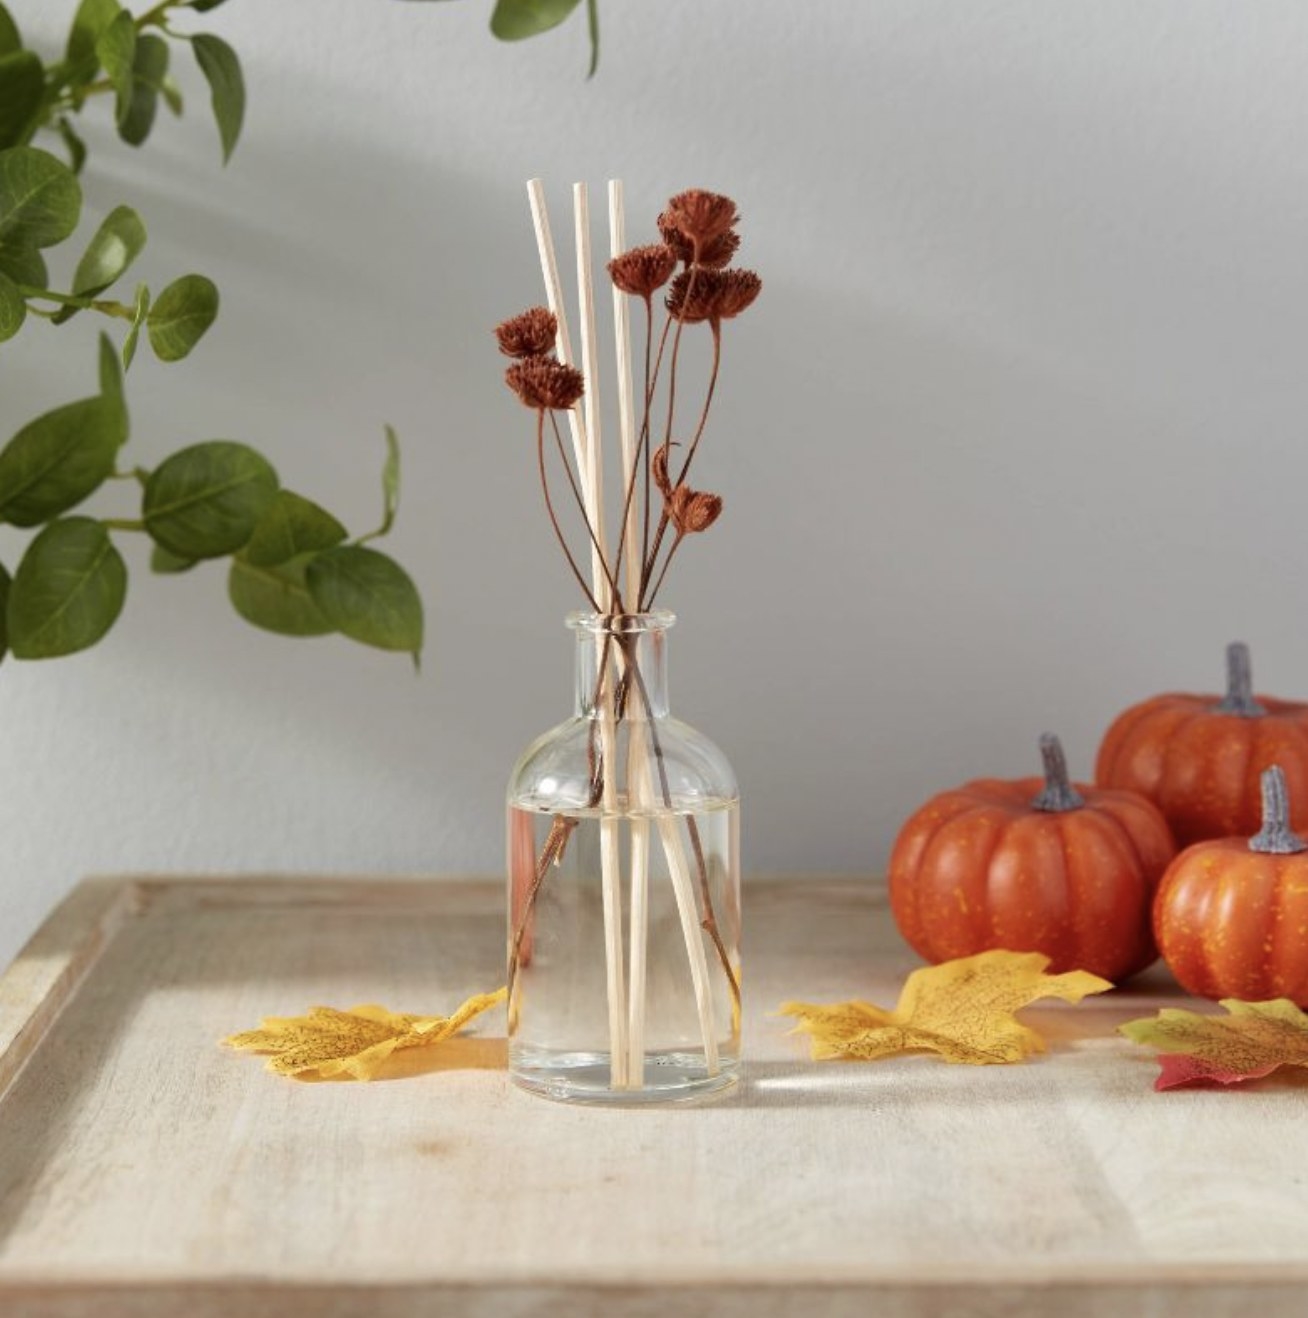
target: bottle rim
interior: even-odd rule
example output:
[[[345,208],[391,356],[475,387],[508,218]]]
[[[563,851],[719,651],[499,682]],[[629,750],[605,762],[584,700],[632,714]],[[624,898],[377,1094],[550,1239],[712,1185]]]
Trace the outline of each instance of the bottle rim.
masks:
[[[656,609],[642,613],[628,613],[604,614],[591,611],[575,611],[567,615],[566,624],[572,630],[598,636],[617,635],[630,636],[665,631],[676,623],[676,615],[668,609]]]

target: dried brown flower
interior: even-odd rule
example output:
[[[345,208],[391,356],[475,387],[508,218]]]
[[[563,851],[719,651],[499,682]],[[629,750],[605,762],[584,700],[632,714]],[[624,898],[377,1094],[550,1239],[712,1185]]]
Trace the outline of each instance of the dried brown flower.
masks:
[[[669,445],[665,443],[657,448],[654,452],[652,460],[652,476],[655,484],[666,500],[671,496],[673,488],[668,471],[668,467],[670,456]]]
[[[704,532],[716,521],[722,512],[723,501],[720,496],[707,492],[694,490],[683,484],[676,488],[666,502],[667,515],[680,535]]]
[[[697,258],[693,241],[677,227],[669,212],[665,211],[658,218],[658,227],[665,244],[673,250],[677,258],[688,265],[693,263],[712,268],[722,268],[729,264],[741,245],[740,235],[732,228],[702,245]]]
[[[551,357],[535,356],[520,360],[505,370],[505,382],[527,407],[538,410],[566,410],[574,406],[584,393],[584,378],[581,372]]]
[[[686,323],[699,323],[716,318],[717,293],[716,289],[717,279],[721,272],[697,268],[682,270],[672,282],[665,297],[665,305],[673,317]]]
[[[556,341],[557,321],[553,313],[544,307],[537,306],[507,320],[496,327],[495,333],[501,352],[510,357],[522,358],[545,355],[552,350]]]
[[[745,269],[719,271],[720,295],[717,314],[723,319],[733,318],[748,308],[757,299],[762,287],[761,278],[753,271]]]
[[[683,269],[673,281],[665,298],[665,304],[673,317],[687,323],[715,322],[737,316],[751,305],[761,290],[761,280],[756,273],[742,269],[715,270],[702,268]]]
[[[665,213],[670,223],[691,242],[696,252],[702,253],[709,243],[735,226],[739,218],[735,202],[724,195],[701,189],[690,189],[674,196],[669,202]]]
[[[611,260],[607,268],[615,286],[625,293],[647,299],[671,278],[677,262],[676,253],[664,242],[632,249]]]

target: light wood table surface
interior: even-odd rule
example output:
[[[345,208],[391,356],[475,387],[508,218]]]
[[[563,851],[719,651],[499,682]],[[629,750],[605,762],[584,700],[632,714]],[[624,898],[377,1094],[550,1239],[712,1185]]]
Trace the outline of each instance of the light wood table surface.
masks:
[[[502,1011],[442,1049],[405,1053],[407,1075],[370,1084],[288,1082],[215,1045],[220,1036],[318,1004],[383,1003],[398,1010],[438,1013],[501,981],[503,891],[495,881],[162,879],[87,882],[58,909],[0,983],[0,1314],[19,1318],[308,1315],[623,1318],[702,1314],[757,1318],[1058,1315],[1069,1318],[1308,1314],[1308,1083],[1274,1079],[1237,1092],[1154,1092],[1151,1056],[1113,1033],[1119,1022],[1186,999],[1161,974],[1073,1009],[1058,1003],[1023,1014],[1052,1041],[1053,1052],[1026,1065],[970,1069],[916,1056],[870,1064],[808,1063],[805,1047],[772,1012],[783,999],[835,1000],[858,995],[890,1006],[915,959],[900,943],[872,880],[759,881],[746,887],[746,1084],[726,1102],[668,1111],[565,1108],[514,1090],[506,1077]]]

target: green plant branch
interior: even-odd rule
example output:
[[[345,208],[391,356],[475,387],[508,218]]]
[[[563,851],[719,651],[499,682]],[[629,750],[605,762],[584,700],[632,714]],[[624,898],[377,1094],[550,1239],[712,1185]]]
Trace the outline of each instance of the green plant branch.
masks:
[[[27,299],[52,301],[61,305],[93,310],[105,315],[130,321],[135,319],[135,309],[115,301],[91,299],[68,294],[61,294],[27,285],[19,285],[19,292]]]

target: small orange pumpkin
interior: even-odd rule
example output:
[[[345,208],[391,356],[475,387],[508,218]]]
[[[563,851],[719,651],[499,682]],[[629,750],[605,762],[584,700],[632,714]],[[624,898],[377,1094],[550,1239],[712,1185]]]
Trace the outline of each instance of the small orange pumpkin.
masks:
[[[1040,739],[1046,778],[975,781],[936,796],[910,817],[899,834],[889,864],[889,889],[892,911],[904,939],[927,961],[938,962],[994,949],[1040,952],[1051,958],[1053,973],[1082,969],[1116,981],[1140,971],[1157,957],[1150,924],[1154,892],[1175,848],[1166,822],[1154,806],[1137,794],[1071,784],[1059,739],[1047,734]]]
[[[1227,695],[1164,694],[1127,709],[1108,729],[1096,760],[1096,781],[1100,786],[1136,791],[1151,799],[1166,817],[1180,846],[1208,839],[1253,834],[1259,828],[1260,774],[1275,762],[1284,769],[1293,799],[1302,804],[1297,824],[1308,829],[1308,704],[1253,696],[1248,647],[1237,642],[1227,647],[1228,687]]]
[[[1164,875],[1155,900],[1154,927],[1162,956],[1180,984],[1191,993],[1210,998],[1230,997],[1252,1002],[1284,997],[1308,1007],[1308,844],[1290,830],[1286,778],[1279,766],[1272,766],[1261,774],[1262,828],[1253,838],[1235,837],[1198,843],[1179,854]]]

